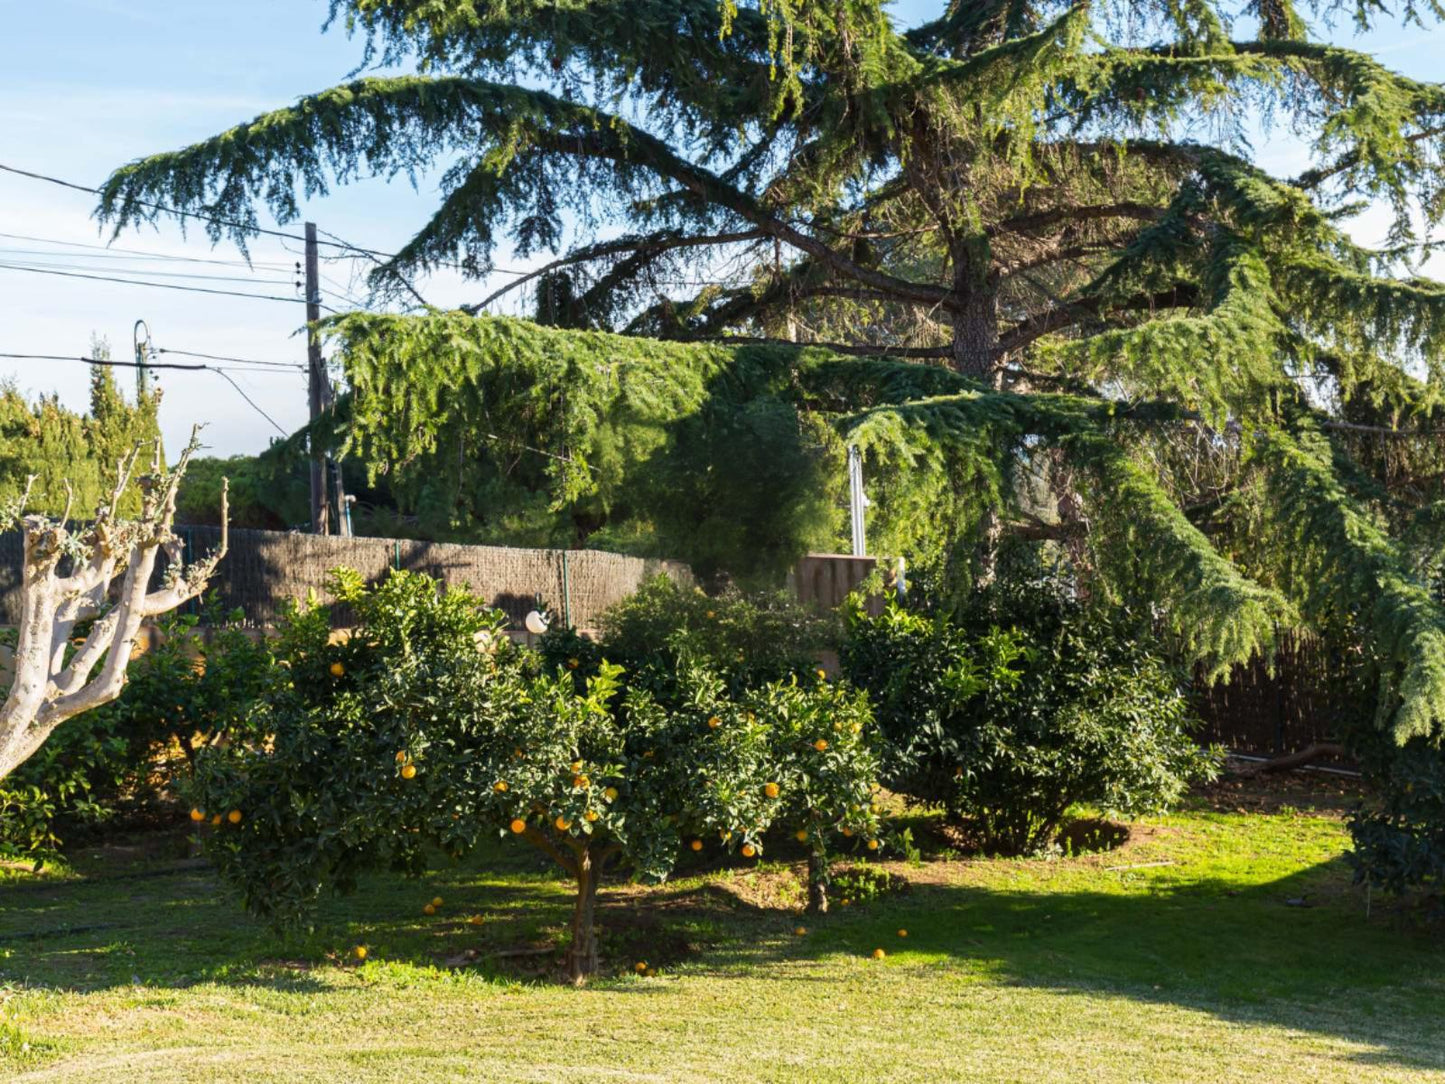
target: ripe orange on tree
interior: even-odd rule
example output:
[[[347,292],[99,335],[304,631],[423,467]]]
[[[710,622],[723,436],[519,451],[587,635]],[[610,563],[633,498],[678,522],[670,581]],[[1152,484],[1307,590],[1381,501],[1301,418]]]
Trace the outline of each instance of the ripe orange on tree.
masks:
[[[510,830],[515,834],[522,834],[526,829],[526,822],[519,818],[515,818],[510,823]]]
[[[205,816],[204,812],[197,808],[192,808],[190,812],[190,819],[194,822],[200,822],[204,820]]]
[[[780,793],[780,786],[775,782],[768,782],[763,789],[766,796],[771,799],[776,799]]]
[[[415,777],[417,773],[417,769],[414,764],[408,763],[401,768],[400,773],[403,779],[409,780]]]
[[[232,809],[227,815],[227,820],[232,824],[239,824],[243,818],[242,812],[238,809]]]
[[[345,670],[343,663],[339,662],[332,662],[329,667],[329,671],[332,676],[338,678],[344,676]]]
[[[813,747],[816,751],[821,752],[825,751],[828,747],[829,743],[824,739],[820,738],[813,743]]]
[[[700,852],[703,848],[703,843],[701,839],[693,839],[688,846],[695,852]]]

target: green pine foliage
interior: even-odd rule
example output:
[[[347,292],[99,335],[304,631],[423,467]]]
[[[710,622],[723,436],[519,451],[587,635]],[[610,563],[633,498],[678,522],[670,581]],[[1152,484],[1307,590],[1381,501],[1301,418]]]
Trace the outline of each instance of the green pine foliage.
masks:
[[[1419,275],[1429,233],[1445,219],[1445,91],[1318,33],[1316,24],[1343,10],[1364,30],[1392,19],[1425,27],[1445,13],[1440,2],[1228,5],[1214,0],[938,4],[936,18],[905,30],[878,0],[587,0],[332,0],[331,20],[361,40],[364,62],[405,69],[326,89],[194,146],[125,165],[105,185],[99,211],[119,228],[156,217],[160,204],[216,215],[213,235],[246,239],[260,205],[294,219],[300,198],[365,175],[411,178],[444,166],[438,210],[372,279],[380,298],[405,296],[409,276],[448,264],[484,276],[501,241],[552,261],[506,288],[532,291],[545,328],[463,311],[343,315],[326,329],[352,389],[338,439],[414,504],[463,509],[456,522],[565,523],[572,536],[644,539],[710,569],[774,575],[805,547],[841,538],[843,450],[856,442],[868,457],[871,544],[956,580],[989,579],[1004,539],[1032,544],[1098,597],[1150,604],[1178,656],[1219,676],[1291,627],[1359,628],[1382,683],[1380,722],[1397,738],[1442,734],[1445,653],[1427,579],[1440,564],[1433,509],[1445,498],[1437,435],[1445,289]],[[1292,133],[1312,159],[1295,177],[1264,171],[1250,144],[1257,131]],[[1359,245],[1341,223],[1371,200],[1388,205],[1394,223],[1385,248]]]

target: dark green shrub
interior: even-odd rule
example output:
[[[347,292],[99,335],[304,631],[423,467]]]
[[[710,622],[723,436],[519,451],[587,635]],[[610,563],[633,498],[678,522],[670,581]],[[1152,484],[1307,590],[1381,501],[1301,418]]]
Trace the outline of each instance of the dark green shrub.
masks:
[[[1437,743],[1420,737],[1398,747],[1385,733],[1374,731],[1359,736],[1354,743],[1364,775],[1372,784],[1369,797],[1348,821],[1354,848],[1347,857],[1355,872],[1357,881],[1399,896],[1415,890],[1433,897],[1438,910],[1445,887],[1445,753]]]
[[[821,652],[837,641],[837,620],[806,608],[784,593],[746,593],[731,588],[713,597],[660,575],[644,583],[637,592],[608,609],[600,618],[601,645],[579,636],[574,631],[558,627],[544,636],[539,646],[548,666],[575,670],[580,680],[591,675],[602,656],[624,668],[629,687],[643,687],[669,703],[682,694],[675,684],[680,667],[696,666],[718,675],[733,693],[792,676],[809,676],[816,670]]]
[[[101,823],[114,815],[121,795],[135,790],[138,778],[145,775],[145,765],[137,761],[132,743],[119,730],[114,719],[101,712],[93,712],[68,721],[36,753],[0,784],[0,854],[41,860],[61,847],[63,833],[71,828]]]
[[[66,723],[37,755],[6,779],[0,790],[0,846],[14,853],[40,854],[57,848],[77,830],[105,823],[118,815],[154,812],[174,801],[173,777],[186,772],[197,751],[209,744],[251,734],[253,704],[265,693],[274,672],[268,643],[241,627],[242,612],[223,613],[212,605],[201,615],[169,614],[159,622],[159,635],[151,649],[130,661],[125,689],[119,699]]]
[[[971,824],[984,848],[1011,853],[1032,853],[1052,843],[1070,807],[1083,802],[1129,816],[1159,809],[1179,798],[1190,779],[1210,773],[1214,758],[1189,739],[1190,717],[1177,674],[1128,627],[1126,615],[1103,613],[1068,599],[1057,586],[1041,583],[1003,585],[977,597],[957,620],[911,613],[895,606],[874,619],[853,608],[842,654],[845,674],[870,694],[884,741],[884,777],[889,786],[916,801],[940,805]]]

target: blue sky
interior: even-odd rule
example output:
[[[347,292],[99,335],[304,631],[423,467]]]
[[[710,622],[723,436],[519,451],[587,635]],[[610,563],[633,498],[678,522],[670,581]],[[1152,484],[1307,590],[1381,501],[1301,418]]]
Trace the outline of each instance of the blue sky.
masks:
[[[118,165],[140,156],[184,145],[343,79],[359,60],[361,47],[337,28],[322,36],[325,0],[189,0],[0,0],[0,162],[94,186]],[[133,322],[144,317],[160,347],[272,361],[300,361],[300,304],[175,292],[0,269],[0,352],[84,354],[94,333],[108,338],[117,356],[129,356]],[[405,182],[369,181],[335,191],[304,209],[323,228],[365,247],[389,250],[403,243],[436,205],[434,177],[415,192]],[[178,447],[193,420],[207,423],[206,440],[217,454],[258,451],[276,431],[214,373],[163,373],[162,421],[169,447]],[[171,281],[294,297],[295,246],[267,237],[252,249],[258,267],[141,264],[12,238],[0,236],[0,262],[92,272],[97,268],[160,267],[190,275],[240,276],[245,282]],[[91,196],[0,173],[0,233],[89,244],[105,242],[91,217]],[[1438,78],[1445,30],[1388,29],[1358,40],[1346,24],[1330,36],[1383,55],[1391,66],[1420,78]],[[305,381],[299,372],[231,374],[264,411],[289,432],[305,419]],[[11,378],[27,393],[56,392],[70,405],[84,407],[88,370],[77,363],[0,360],[0,379]],[[237,256],[228,244],[212,250],[203,233],[167,226],[128,232],[114,243],[119,248],[229,260]],[[488,284],[465,283],[448,273],[422,284],[428,299],[444,306],[481,298]],[[1304,161],[1299,145],[1279,134],[1260,142],[1259,157],[1270,168],[1293,173]],[[351,285],[352,262],[325,264],[326,288],[340,294]],[[936,5],[907,0],[894,9],[901,21],[912,22]],[[1384,216],[1371,212],[1357,224],[1362,240],[1377,239]],[[502,253],[499,264],[527,267]]]

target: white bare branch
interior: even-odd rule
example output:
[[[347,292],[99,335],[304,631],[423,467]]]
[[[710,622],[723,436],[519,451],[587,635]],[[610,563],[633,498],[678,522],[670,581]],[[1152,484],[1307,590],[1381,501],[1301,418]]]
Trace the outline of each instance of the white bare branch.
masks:
[[[138,446],[118,462],[115,485],[88,527],[69,529],[70,498],[60,521],[37,515],[19,517],[23,534],[22,611],[14,662],[14,681],[0,710],[0,780],[31,756],[64,721],[116,698],[124,686],[126,670],[143,621],[178,607],[203,592],[228,547],[228,485],[223,481],[221,542],[216,551],[185,568],[180,540],[172,530],[179,484],[200,442],[198,426],[173,471],[165,469],[158,441],[153,444],[150,474],[134,478],[142,446]],[[121,517],[122,501],[133,479],[141,491],[141,513],[135,520]],[[165,552],[170,563],[160,589],[148,590],[160,553]],[[66,654],[77,624],[92,621],[84,641],[67,661]],[[30,491],[28,484],[20,505],[21,513]]]

